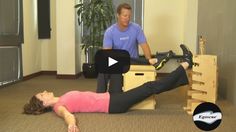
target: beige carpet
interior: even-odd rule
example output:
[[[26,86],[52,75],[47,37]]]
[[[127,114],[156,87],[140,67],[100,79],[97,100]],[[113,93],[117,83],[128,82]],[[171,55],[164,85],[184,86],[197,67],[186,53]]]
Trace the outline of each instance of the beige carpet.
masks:
[[[78,124],[81,132],[163,132],[191,132],[200,131],[194,124],[192,120],[192,116],[187,115],[185,111],[182,108],[186,102],[185,96],[186,88],[183,87],[169,92],[163,93],[157,96],[157,102],[158,104],[156,110],[135,110],[122,114],[85,113],[79,113],[75,114],[78,121]],[[55,76],[40,76],[33,79],[4,87],[0,89],[0,132],[67,132],[67,127],[62,119],[58,117],[52,112],[37,116],[33,116],[21,114],[23,106],[33,94],[45,90],[52,91],[58,96],[69,90],[79,90],[84,91],[86,90],[95,91],[96,85],[96,79],[85,79],[82,77],[76,80],[71,80],[55,79]],[[225,132],[234,132],[236,129],[236,108],[226,101],[222,100],[217,102],[223,113],[223,119],[221,125],[214,131]]]

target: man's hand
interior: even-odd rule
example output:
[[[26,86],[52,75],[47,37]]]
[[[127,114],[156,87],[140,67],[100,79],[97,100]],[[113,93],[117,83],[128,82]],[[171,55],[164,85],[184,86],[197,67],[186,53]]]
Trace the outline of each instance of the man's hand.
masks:
[[[157,63],[158,60],[156,58],[152,58],[148,60],[151,65],[155,65],[153,64]]]
[[[73,125],[75,124],[71,125],[68,125],[68,132],[79,132],[79,130],[77,126],[78,125]]]

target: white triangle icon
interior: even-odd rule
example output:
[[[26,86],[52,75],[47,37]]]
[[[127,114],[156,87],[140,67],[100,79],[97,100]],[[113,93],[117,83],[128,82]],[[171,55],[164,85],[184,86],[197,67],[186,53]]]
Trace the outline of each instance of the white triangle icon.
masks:
[[[117,63],[118,63],[118,61],[110,57],[108,57],[108,67],[109,67]]]

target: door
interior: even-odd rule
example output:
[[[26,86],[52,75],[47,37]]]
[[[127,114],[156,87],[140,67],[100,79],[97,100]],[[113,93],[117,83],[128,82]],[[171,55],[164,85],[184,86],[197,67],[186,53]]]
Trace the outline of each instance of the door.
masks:
[[[23,42],[23,22],[22,17],[23,19],[22,12],[22,0],[0,0],[0,86],[15,82],[21,79],[22,77],[22,68],[21,45]]]

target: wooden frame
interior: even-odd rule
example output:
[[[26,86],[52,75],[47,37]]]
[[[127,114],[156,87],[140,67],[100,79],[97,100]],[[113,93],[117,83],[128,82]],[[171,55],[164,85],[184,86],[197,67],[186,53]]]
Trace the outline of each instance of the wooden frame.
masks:
[[[213,55],[197,55],[193,57],[193,61],[198,65],[194,66],[190,74],[189,79],[191,83],[190,84],[190,88],[187,93],[187,94],[189,97],[187,100],[187,106],[183,108],[186,110],[188,114],[193,114],[193,113],[195,109],[200,103],[205,102],[210,102],[215,103],[217,98],[217,57]]]

